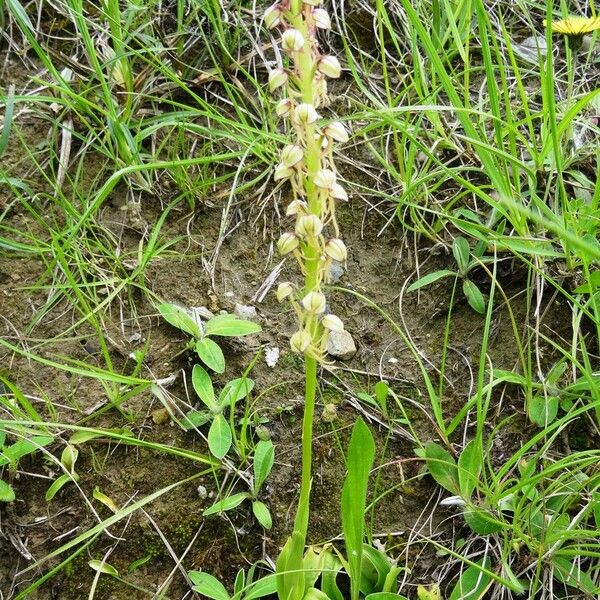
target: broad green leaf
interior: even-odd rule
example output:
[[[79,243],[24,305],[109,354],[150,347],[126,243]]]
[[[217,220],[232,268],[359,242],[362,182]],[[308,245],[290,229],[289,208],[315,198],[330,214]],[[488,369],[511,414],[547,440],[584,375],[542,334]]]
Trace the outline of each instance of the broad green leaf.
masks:
[[[202,401],[212,412],[216,412],[218,408],[215,398],[214,390],[211,378],[204,368],[200,364],[195,364],[192,371],[192,382],[195,392]]]
[[[471,440],[464,448],[458,460],[458,476],[461,496],[468,502],[476,486],[482,466],[483,459],[480,447],[476,440]]]
[[[260,332],[262,327],[254,322],[241,319],[234,315],[228,314],[224,314],[215,317],[206,322],[205,327],[206,335],[221,336],[225,336],[229,337],[236,336],[243,336]]]
[[[232,443],[232,433],[228,422],[222,414],[217,414],[210,427],[208,435],[208,443],[211,453],[217,458],[222,459],[226,455],[230,448]]]
[[[432,584],[428,589],[424,586],[420,585],[417,588],[417,594],[418,600],[442,600],[440,589],[438,584]]]
[[[246,584],[246,579],[245,570],[242,568],[237,571],[236,577],[234,581],[234,596],[241,596]],[[252,579],[249,577],[250,581]]]
[[[277,587],[277,594],[280,599],[295,600],[302,600],[306,591],[305,578],[302,570],[305,540],[301,532],[296,529],[286,542],[276,561]]]
[[[252,507],[253,513],[257,520],[263,528],[267,529],[271,529],[272,525],[272,520],[270,512],[267,506],[262,502],[257,500],[252,503]]]
[[[209,422],[211,417],[208,413],[200,411],[192,410],[187,413],[181,421],[181,425],[183,429],[187,431],[198,428]]]
[[[200,593],[202,595],[213,600],[229,600],[230,596],[223,584],[216,578],[208,573],[195,571],[188,572],[188,576],[193,585],[193,590]]]
[[[384,381],[380,380],[375,385],[374,389],[375,393],[375,397],[380,408],[385,417],[388,413],[387,408],[387,401],[389,393],[389,388],[388,384]]]
[[[168,323],[195,338],[199,338],[202,337],[201,327],[194,317],[190,314],[186,308],[170,303],[163,303],[158,306],[158,309],[162,316]]]
[[[16,496],[14,490],[11,485],[0,479],[0,502],[13,502]]]
[[[323,571],[321,575],[321,588],[323,592],[325,592],[330,600],[344,600],[344,597],[337,583],[337,578],[338,574],[342,569],[342,564],[338,557],[334,555],[331,551],[325,549],[324,554]]]
[[[270,473],[274,463],[274,448],[273,443],[269,440],[260,440],[256,446],[254,454],[254,461],[253,465],[254,475],[254,481],[253,490],[256,495]]]
[[[435,442],[428,442],[425,447],[425,455],[429,471],[434,480],[445,489],[455,495],[460,495],[460,488],[458,476],[458,469],[455,461],[451,454]]]
[[[366,596],[365,600],[408,600],[406,596],[390,592],[376,592]]]
[[[503,529],[503,525],[502,522],[492,516],[487,510],[476,507],[465,508],[463,515],[466,523],[474,532],[480,535],[490,535]]]
[[[593,597],[597,597],[600,592],[600,588],[596,586],[588,573],[581,570],[577,564],[562,557],[555,556],[552,560],[554,578],[558,581],[572,587],[580,590]]]
[[[530,400],[528,408],[528,414],[531,421],[540,427],[546,427],[552,423],[557,416],[559,404],[559,398],[554,396],[546,398],[542,394],[536,395]]]
[[[478,313],[483,314],[485,310],[486,305],[484,296],[479,289],[472,281],[465,279],[463,282],[463,292],[470,306]]]
[[[522,375],[513,372],[500,369],[493,369],[492,373],[494,378],[493,381],[494,385],[503,382],[511,383],[517,385],[524,385],[527,383],[527,379]]]
[[[342,528],[347,554],[351,584],[351,594],[352,600],[358,600],[361,581],[361,572],[363,548],[365,514],[368,481],[375,454],[375,445],[371,432],[361,418],[354,425],[348,449],[347,462],[348,472],[343,485],[342,494]]]
[[[219,395],[218,405],[220,409],[222,409],[229,406],[232,407],[240,400],[246,397],[251,392],[254,387],[254,380],[247,378],[238,378],[228,382]]]
[[[453,240],[452,247],[452,251],[460,272],[463,276],[466,272],[469,264],[470,254],[470,247],[468,241],[464,237],[460,236]]]
[[[7,464],[17,464],[20,459],[39,450],[43,447],[51,443],[55,440],[52,436],[44,435],[36,436],[29,439],[21,439],[17,441],[9,446],[5,447],[0,455],[0,466]]]
[[[270,595],[274,595],[277,591],[277,579],[275,574],[271,574],[260,579],[248,586],[244,595],[244,600],[252,600]]]
[[[489,571],[491,566],[491,560],[487,557],[477,562],[480,568],[472,565],[465,569],[461,574],[459,580],[452,590],[449,600],[477,600],[481,599],[488,589],[492,582],[492,578],[486,573],[482,572],[481,568]]]
[[[115,577],[119,576],[118,570],[113,566],[100,560],[91,560],[87,563],[93,570],[101,573],[110,575]]]
[[[237,508],[242,502],[251,496],[246,492],[240,492],[227,497],[217,502],[203,511],[203,516],[208,516]]]
[[[218,344],[209,338],[205,337],[197,341],[195,349],[200,359],[211,369],[218,373],[223,373],[225,369],[225,359],[222,351]]]
[[[415,291],[421,288],[431,284],[445,277],[456,276],[456,272],[448,270],[438,270],[423,277],[419,279],[412,284],[407,288],[407,292]]]
[[[363,544],[363,551],[361,567],[361,575],[360,590],[363,595],[367,595],[383,590],[387,577],[391,570],[392,565],[388,558],[380,551],[367,544]]]
[[[313,587],[309,587],[306,592],[304,596],[303,600],[329,600],[326,594],[322,591],[317,588]]]
[[[49,503],[64,485],[71,481],[78,481],[79,477],[76,472],[71,475],[69,474],[64,474],[57,478],[48,489],[45,495],[45,500]]]

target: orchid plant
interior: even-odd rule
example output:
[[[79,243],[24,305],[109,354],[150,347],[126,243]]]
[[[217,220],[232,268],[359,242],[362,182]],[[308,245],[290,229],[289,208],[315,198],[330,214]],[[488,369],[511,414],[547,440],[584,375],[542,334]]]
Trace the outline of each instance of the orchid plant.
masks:
[[[297,316],[298,330],[291,336],[290,344],[293,351],[304,356],[305,370],[305,402],[302,435],[302,466],[300,496],[292,534],[286,543],[277,562],[278,593],[281,600],[299,600],[304,596],[306,583],[302,569],[307,534],[311,481],[312,435],[317,382],[317,367],[324,359],[328,336],[331,331],[343,331],[344,326],[340,318],[333,314],[327,314],[327,302],[321,286],[328,281],[332,260],[344,262],[347,256],[346,246],[341,239],[335,213],[336,201],[349,199],[346,192],[339,182],[333,158],[333,147],[336,142],[345,143],[349,135],[343,124],[337,121],[322,125],[318,109],[327,104],[327,79],[340,77],[341,67],[337,57],[320,53],[317,37],[318,30],[329,30],[331,23],[329,15],[320,5],[320,0],[281,0],[267,9],[264,19],[267,27],[281,31],[280,45],[288,58],[287,67],[273,70],[269,77],[270,92],[283,94],[276,106],[277,115],[287,120],[293,136],[293,141],[282,149],[279,164],[275,167],[274,179],[278,182],[289,182],[292,197],[285,214],[295,219],[294,231],[285,232],[278,240],[278,249],[282,256],[294,256],[305,279],[301,290],[290,282],[283,282],[278,286],[277,297],[280,302],[290,302]]]

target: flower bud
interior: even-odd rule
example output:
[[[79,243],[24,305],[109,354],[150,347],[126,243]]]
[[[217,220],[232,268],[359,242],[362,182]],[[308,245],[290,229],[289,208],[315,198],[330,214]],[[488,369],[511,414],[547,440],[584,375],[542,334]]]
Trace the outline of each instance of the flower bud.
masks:
[[[341,74],[341,66],[337,58],[330,55],[328,55],[321,58],[318,63],[317,67],[320,72],[327,76],[331,78],[339,78]]]
[[[276,113],[279,117],[283,117],[288,116],[291,112],[293,108],[293,100],[285,98],[278,102],[275,109]]]
[[[282,12],[277,2],[266,9],[264,16],[264,21],[265,25],[268,29],[272,29],[281,23]]]
[[[296,235],[303,237],[317,237],[322,231],[323,225],[318,216],[312,214],[299,217],[296,223]]]
[[[316,174],[313,181],[316,186],[325,189],[331,189],[336,183],[336,175],[332,170],[328,169],[320,169]]]
[[[322,29],[327,30],[331,28],[331,20],[329,15],[325,9],[318,8],[313,11],[312,15],[315,22],[316,27]]]
[[[286,216],[306,215],[308,211],[308,206],[306,202],[298,199],[291,202],[288,206],[286,210]]]
[[[287,298],[291,296],[294,292],[294,285],[290,282],[283,282],[279,284],[276,293],[276,297],[279,302],[283,302]]]
[[[302,160],[304,156],[303,149],[299,145],[295,144],[289,144],[284,147],[281,154],[281,163],[287,167],[292,167]]]
[[[274,176],[275,181],[285,180],[291,177],[294,172],[292,168],[282,163],[281,163],[276,166]]]
[[[331,197],[337,200],[341,200],[346,201],[348,200],[348,196],[344,188],[340,184],[335,183],[332,187],[329,192]]]
[[[326,242],[325,247],[325,252],[328,257],[339,262],[344,262],[347,258],[347,250],[346,246],[342,240],[338,238],[332,238]]]
[[[302,300],[302,304],[305,309],[309,312],[315,314],[320,314],[324,312],[326,308],[326,299],[324,294],[320,292],[312,291],[307,294]]]
[[[305,352],[311,344],[312,340],[311,336],[308,332],[304,330],[300,330],[293,334],[290,339],[290,345],[292,350],[297,353],[301,354]]]
[[[338,142],[344,143],[348,141],[349,137],[346,129],[342,123],[338,121],[334,121],[325,127],[323,131],[326,136]]]
[[[315,122],[319,117],[318,113],[312,104],[302,103],[296,107],[295,112],[295,117],[298,122],[302,124],[310,124]]]
[[[280,236],[277,245],[280,254],[284,256],[297,249],[299,245],[299,239],[295,234],[290,232],[286,232]]]
[[[288,79],[288,75],[286,71],[282,68],[278,68],[270,72],[269,77],[269,90],[272,92],[278,88],[286,84]]]
[[[327,329],[331,331],[340,332],[344,331],[344,324],[340,318],[333,314],[328,314],[322,317],[321,323],[325,329]]]
[[[289,53],[297,52],[301,50],[304,46],[305,42],[304,38],[298,30],[292,28],[285,31],[282,36],[281,40],[283,49]]]

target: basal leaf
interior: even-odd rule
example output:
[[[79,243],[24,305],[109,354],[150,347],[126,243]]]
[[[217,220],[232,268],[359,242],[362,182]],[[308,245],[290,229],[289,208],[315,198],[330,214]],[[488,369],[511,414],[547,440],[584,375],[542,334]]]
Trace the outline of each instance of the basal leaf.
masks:
[[[559,398],[554,396],[546,398],[542,394],[536,395],[530,400],[528,408],[528,414],[531,421],[540,427],[546,427],[553,422],[557,415],[559,404]]]
[[[469,500],[476,486],[481,471],[483,458],[480,447],[476,440],[471,440],[464,448],[458,460],[458,474],[460,490],[461,495],[465,500]]]
[[[209,430],[208,437],[208,443],[210,451],[216,458],[221,459],[226,455],[230,448],[232,443],[232,433],[228,422],[222,414],[217,414],[214,419]]]
[[[13,502],[16,496],[14,490],[11,485],[0,479],[0,502]]]
[[[257,443],[255,450],[253,467],[254,473],[254,494],[258,493],[264,482],[270,473],[274,463],[274,448],[273,443],[269,440],[262,440]]]
[[[228,382],[224,387],[219,396],[218,404],[221,409],[229,406],[231,407],[250,393],[254,387],[254,380],[247,378],[238,378]]]
[[[193,590],[200,593],[202,595],[213,600],[229,600],[230,596],[223,584],[216,578],[208,573],[195,571],[188,572],[188,576],[193,585]]]
[[[466,523],[474,532],[480,535],[489,535],[501,531],[503,528],[503,523],[496,518],[486,510],[476,507],[468,507],[465,510],[463,515]]]
[[[493,579],[487,574],[480,569],[490,570],[491,564],[489,557],[486,558],[477,562],[480,568],[474,566],[470,566],[464,570],[460,576],[459,580],[451,592],[449,600],[477,600],[481,599],[488,589]]]
[[[251,321],[240,319],[236,316],[231,314],[224,314],[215,317],[206,322],[205,327],[206,335],[233,337],[231,336],[243,336],[256,333],[261,331],[261,326]]]
[[[87,563],[93,570],[101,573],[110,575],[115,577],[119,576],[118,570],[113,566],[100,560],[91,560]]]
[[[203,516],[208,516],[237,508],[242,502],[250,497],[247,492],[240,492],[242,493],[237,493],[222,499],[203,511]]]
[[[195,348],[200,359],[210,368],[218,373],[223,373],[225,369],[225,359],[222,351],[219,345],[209,338],[205,337],[197,341]]]
[[[252,507],[253,513],[257,520],[263,528],[267,529],[271,529],[272,525],[272,520],[270,512],[267,506],[262,502],[257,500],[252,503]]]
[[[423,277],[419,279],[412,284],[407,288],[407,292],[415,291],[421,288],[431,284],[445,277],[456,276],[456,274],[454,271],[446,270],[438,270]]]
[[[163,303],[158,306],[158,309],[163,318],[171,325],[190,335],[195,338],[200,338],[202,334],[200,325],[193,316],[189,313],[187,309],[178,305],[170,303]]]
[[[466,278],[463,282],[463,292],[470,306],[477,312],[481,314],[485,313],[485,305],[486,307],[485,299],[483,295],[479,289],[476,284]]]
[[[200,364],[195,364],[192,371],[192,383],[195,391],[198,396],[211,412],[217,411],[217,405],[215,398],[214,390],[211,378],[204,368]]]
[[[460,488],[458,476],[458,469],[455,461],[451,454],[435,442],[428,442],[425,447],[425,455],[429,471],[434,480],[445,489],[455,495],[460,495]]]
[[[460,273],[464,274],[468,268],[470,255],[470,247],[468,242],[463,236],[458,236],[453,240],[452,247],[452,252],[458,266]]]

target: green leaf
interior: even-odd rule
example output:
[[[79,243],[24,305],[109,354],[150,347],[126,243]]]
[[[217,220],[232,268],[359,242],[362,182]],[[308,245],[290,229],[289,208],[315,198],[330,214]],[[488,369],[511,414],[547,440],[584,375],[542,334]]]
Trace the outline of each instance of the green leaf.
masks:
[[[200,325],[188,311],[187,309],[178,305],[169,303],[163,303],[158,306],[158,309],[163,318],[171,325],[196,338],[202,337],[202,331]]]
[[[478,313],[483,314],[485,310],[486,305],[484,296],[479,289],[472,281],[465,279],[463,282],[463,292],[470,306]]]
[[[16,498],[14,490],[11,485],[0,479],[0,502],[13,502]]]
[[[211,453],[217,458],[222,459],[226,455],[230,448],[232,443],[232,433],[228,422],[222,414],[218,414],[213,421],[209,430],[208,437],[208,443]]]
[[[45,500],[49,503],[64,485],[71,481],[79,481],[79,476],[75,473],[71,474],[64,474],[57,478],[48,489],[45,495]]]
[[[229,496],[224,499],[217,502],[203,511],[203,516],[208,516],[222,512],[228,511],[238,507],[242,502],[251,497],[246,491]]]
[[[405,596],[390,592],[376,592],[370,594],[366,596],[365,600],[409,600]]]
[[[253,490],[256,495],[270,473],[274,463],[274,448],[273,443],[269,440],[260,440],[256,446],[254,454],[254,461],[253,465],[254,475],[254,483]]]
[[[223,584],[216,578],[208,573],[195,571],[188,572],[188,576],[193,585],[193,590],[213,600],[229,600],[230,596]]]
[[[559,404],[559,398],[554,396],[546,398],[542,395],[536,395],[529,401],[528,412],[529,417],[532,422],[540,427],[546,427],[552,423],[557,416]]]
[[[460,272],[463,276],[466,272],[470,261],[470,247],[468,241],[464,237],[460,236],[453,240],[452,247],[452,251]]]
[[[133,561],[128,565],[127,570],[130,574],[139,568],[153,559],[153,555],[149,554]]]
[[[193,410],[189,411],[181,421],[181,425],[185,431],[187,431],[198,428],[210,421],[211,417],[208,413],[200,411]]]
[[[347,457],[347,464],[348,472],[343,485],[342,494],[342,527],[349,565],[349,574],[351,582],[351,596],[354,600],[358,598],[361,581],[361,574],[366,502],[368,481],[375,454],[375,446],[372,434],[362,419],[359,419],[353,427]]]
[[[459,495],[460,491],[460,486],[458,476],[458,469],[455,461],[451,454],[435,442],[428,442],[425,447],[425,455],[429,471],[434,480],[445,489],[455,495]]]
[[[107,507],[114,513],[118,513],[118,508],[113,500],[108,496],[101,491],[98,486],[95,486],[93,492],[93,497]]]
[[[78,451],[73,445],[67,444],[63,451],[61,455],[61,462],[65,469],[71,473],[74,472],[75,463],[78,457]]]
[[[109,564],[99,560],[91,560],[87,563],[94,571],[110,575],[115,577],[119,576],[118,570],[113,566]]]
[[[219,396],[218,404],[220,409],[222,409],[228,406],[232,407],[240,400],[246,397],[251,392],[254,387],[254,380],[247,378],[238,378],[228,382],[224,387]]]
[[[465,508],[463,515],[466,523],[474,532],[480,535],[490,535],[503,529],[503,524],[495,518],[486,510],[475,507]]]
[[[218,408],[215,398],[214,390],[211,378],[204,368],[200,364],[195,364],[192,371],[192,382],[195,392],[202,401],[212,412],[216,412]]]
[[[494,385],[505,382],[517,385],[525,385],[527,382],[527,378],[522,375],[513,372],[500,369],[493,369],[492,373],[493,375],[493,381]]]
[[[280,599],[295,600],[302,600],[306,591],[305,578],[303,571],[303,558],[305,541],[304,537],[300,531],[295,530],[286,542],[276,561],[277,587],[277,594]]]
[[[383,590],[387,577],[391,570],[392,565],[387,556],[380,551],[367,544],[363,544],[363,552],[361,566],[361,571],[360,592],[364,595],[368,595]]]
[[[328,550],[324,550],[323,570],[321,576],[321,588],[323,592],[325,592],[330,600],[344,600],[344,597],[337,583],[337,578],[338,574],[342,569],[342,564],[338,557]]]
[[[222,350],[214,341],[207,337],[205,337],[197,341],[195,348],[200,359],[211,369],[218,373],[223,373],[225,369],[225,359]]]
[[[419,600],[442,600],[440,589],[438,584],[432,584],[428,589],[420,584],[417,588],[417,596]]]
[[[387,401],[389,393],[389,386],[385,381],[381,380],[376,383],[374,388],[376,400],[384,416],[387,416]]]
[[[257,500],[252,503],[252,507],[253,513],[257,520],[263,528],[267,529],[271,529],[272,525],[272,520],[270,512],[267,506],[262,502]]]
[[[565,558],[556,556],[552,560],[554,578],[560,582],[580,590],[593,597],[596,597],[600,590],[594,583],[590,576],[587,572],[583,571],[574,563]]]
[[[236,316],[231,314],[219,315],[205,323],[205,329],[206,335],[233,337],[234,336],[243,336],[260,332],[261,326],[251,321],[240,319]]]
[[[460,576],[459,580],[452,590],[449,600],[479,600],[485,594],[492,582],[492,578],[486,573],[482,572],[482,569],[490,571],[491,561],[487,556],[485,559],[481,560],[476,563],[480,568],[472,565],[467,568]]]
[[[7,464],[16,465],[20,459],[27,455],[35,453],[43,447],[51,443],[55,440],[52,436],[44,435],[34,436],[29,439],[21,439],[17,441],[9,446],[5,447],[0,455],[0,466]]]
[[[266,596],[273,595],[277,592],[277,580],[275,574],[270,574],[260,579],[248,586],[244,595],[244,600],[252,600]]]
[[[105,437],[104,432],[77,431],[69,438],[69,443],[74,445],[76,444],[80,444],[96,439],[100,438]],[[107,432],[121,435],[124,437],[132,437],[133,435],[130,429],[108,429]]]
[[[419,279],[412,284],[407,288],[407,292],[415,291],[421,288],[431,284],[442,278],[452,276],[457,276],[456,272],[448,270],[438,270],[423,277]]]
[[[464,448],[458,460],[458,476],[461,496],[466,500],[470,498],[476,486],[482,466],[483,459],[480,447],[476,440],[471,440]]]

